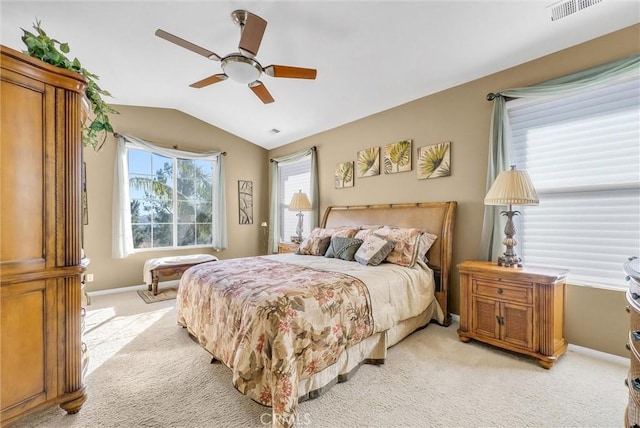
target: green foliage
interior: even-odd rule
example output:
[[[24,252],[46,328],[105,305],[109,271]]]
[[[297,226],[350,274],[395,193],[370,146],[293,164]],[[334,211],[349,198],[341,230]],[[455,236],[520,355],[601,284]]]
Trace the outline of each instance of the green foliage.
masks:
[[[177,225],[177,239],[176,246],[204,245],[212,243],[212,172],[209,161],[202,161],[177,159],[177,187],[173,187],[174,172],[172,163],[166,162],[151,175],[135,175],[129,178],[130,188],[143,191],[143,199],[131,199],[131,217],[134,248],[146,248],[169,247],[174,245],[173,236],[174,223]],[[176,210],[174,220],[174,205]],[[175,194],[177,201],[173,200]]]
[[[26,53],[52,65],[81,74],[87,80],[86,96],[91,106],[94,120],[87,119],[82,125],[82,132],[83,144],[92,146],[98,152],[106,140],[108,134],[114,132],[108,114],[117,114],[118,112],[107,104],[102,97],[112,95],[107,91],[101,89],[96,82],[100,78],[85,69],[77,58],[70,60],[66,55],[70,50],[68,43],[62,43],[55,39],[50,38],[41,27],[39,20],[32,26],[36,30],[36,34],[23,29],[22,39],[27,47]]]

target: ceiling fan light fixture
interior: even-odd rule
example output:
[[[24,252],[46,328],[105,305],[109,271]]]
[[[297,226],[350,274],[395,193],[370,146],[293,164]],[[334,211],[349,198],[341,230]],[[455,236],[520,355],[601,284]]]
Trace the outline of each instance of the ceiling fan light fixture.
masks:
[[[239,55],[232,55],[225,57],[222,61],[221,66],[225,74],[231,79],[237,82],[247,84],[256,81],[260,77],[262,68],[258,62],[252,59],[238,54]]]

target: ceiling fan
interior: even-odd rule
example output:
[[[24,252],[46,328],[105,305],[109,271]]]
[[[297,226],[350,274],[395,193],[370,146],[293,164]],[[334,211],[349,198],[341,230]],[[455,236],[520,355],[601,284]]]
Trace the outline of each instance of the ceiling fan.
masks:
[[[220,61],[223,73],[215,74],[190,85],[195,88],[200,88],[223,81],[229,78],[240,83],[245,83],[258,97],[265,104],[272,103],[274,99],[259,78],[263,73],[272,77],[281,78],[315,79],[318,71],[314,69],[277,65],[271,65],[264,67],[255,59],[262,40],[267,23],[264,19],[245,10],[235,10],[231,15],[233,22],[240,27],[241,36],[238,48],[239,52],[234,52],[222,57],[211,51],[160,29],[156,30],[155,35],[159,37],[214,61]]]

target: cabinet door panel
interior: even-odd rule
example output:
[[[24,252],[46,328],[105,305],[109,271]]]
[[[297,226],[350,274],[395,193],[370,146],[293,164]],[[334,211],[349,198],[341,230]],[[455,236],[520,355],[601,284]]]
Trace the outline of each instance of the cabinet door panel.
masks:
[[[482,335],[492,338],[499,339],[500,332],[497,320],[499,316],[499,303],[493,300],[474,296],[472,302],[472,312],[473,316],[472,323],[472,330],[474,334]]]
[[[31,271],[44,268],[44,253],[43,222],[45,218],[43,199],[44,155],[43,151],[44,145],[42,128],[44,122],[43,113],[44,93],[3,81],[1,88],[2,105],[12,106],[1,110],[1,147],[0,168],[2,186],[0,232],[2,238],[0,246],[0,258],[2,264],[22,264],[23,268],[16,271]]]
[[[56,343],[48,339],[52,331],[51,322],[55,320],[55,297],[49,292],[45,280],[28,282],[3,287],[0,305],[2,328],[0,360],[2,384],[1,407],[3,412],[8,408],[27,402],[38,403],[46,400],[48,391],[54,387],[55,378],[51,372],[55,367],[47,367],[47,360],[55,355]]]
[[[533,350],[533,307],[525,306],[507,303],[503,303],[502,313],[504,321],[502,327],[501,338],[506,342],[528,349]]]

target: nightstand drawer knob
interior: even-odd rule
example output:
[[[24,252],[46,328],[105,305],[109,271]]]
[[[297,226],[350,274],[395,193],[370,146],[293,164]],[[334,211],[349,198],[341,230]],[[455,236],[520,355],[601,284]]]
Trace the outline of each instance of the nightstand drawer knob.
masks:
[[[625,306],[625,309],[627,313],[630,313],[630,306],[626,305],[628,306]]]
[[[631,349],[630,344],[628,342],[625,344],[625,348],[630,351]]]
[[[497,291],[498,294],[503,294],[504,292],[505,291],[501,288],[498,288]]]
[[[504,325],[504,318],[501,316],[496,316],[496,318],[498,325]]]

